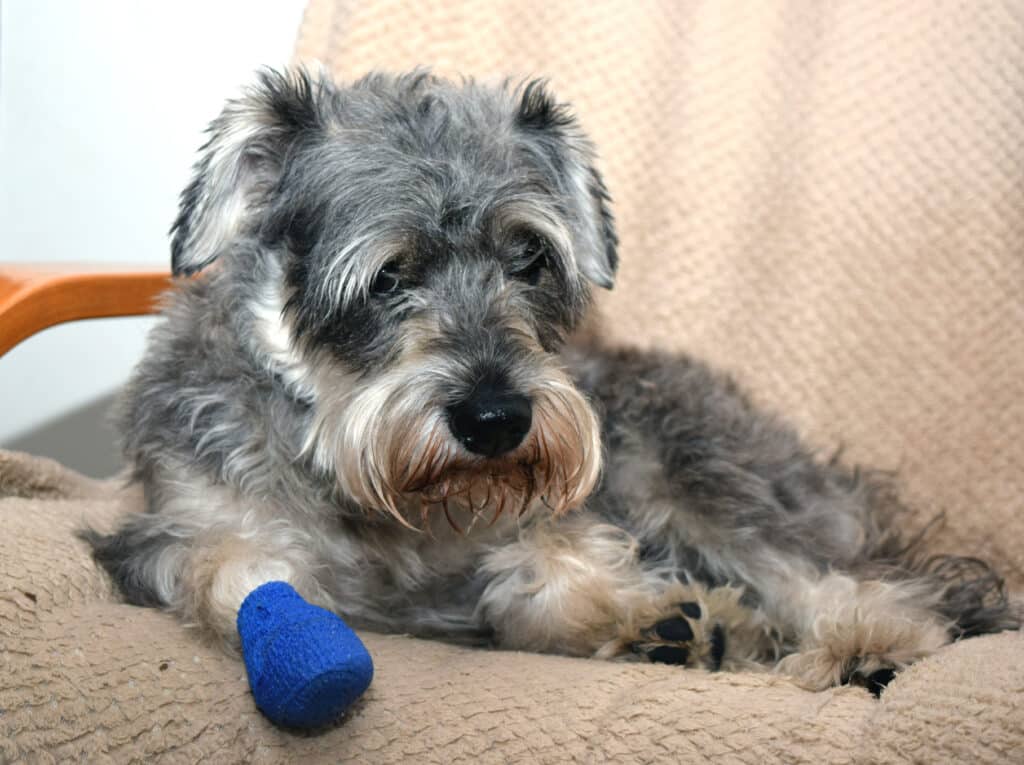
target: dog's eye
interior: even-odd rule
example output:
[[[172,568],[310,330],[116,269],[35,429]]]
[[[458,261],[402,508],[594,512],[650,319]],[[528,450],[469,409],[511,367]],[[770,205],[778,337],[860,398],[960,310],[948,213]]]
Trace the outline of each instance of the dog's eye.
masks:
[[[550,247],[547,241],[540,236],[530,235],[524,244],[520,259],[522,266],[512,272],[513,276],[531,285],[536,285],[539,281],[543,271],[549,265]]]
[[[375,277],[370,289],[372,294],[377,295],[386,295],[396,293],[400,286],[400,277],[398,264],[392,260],[384,265]]]

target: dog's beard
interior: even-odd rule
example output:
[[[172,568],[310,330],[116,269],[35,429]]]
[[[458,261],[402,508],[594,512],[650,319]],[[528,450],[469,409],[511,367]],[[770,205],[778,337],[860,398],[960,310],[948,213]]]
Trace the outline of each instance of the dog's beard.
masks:
[[[478,517],[487,517],[490,524],[504,513],[520,513],[539,505],[558,515],[579,506],[594,488],[601,469],[600,427],[592,408],[560,368],[552,364],[537,369],[530,377],[533,418],[531,429],[520,445],[508,454],[489,459],[466,453],[451,436],[428,369],[421,365],[394,370],[331,401],[321,398],[308,444],[320,469],[333,470],[343,490],[361,506],[389,513],[405,525],[424,527],[431,512],[443,512],[455,529],[463,531],[453,518],[468,513],[473,524]]]

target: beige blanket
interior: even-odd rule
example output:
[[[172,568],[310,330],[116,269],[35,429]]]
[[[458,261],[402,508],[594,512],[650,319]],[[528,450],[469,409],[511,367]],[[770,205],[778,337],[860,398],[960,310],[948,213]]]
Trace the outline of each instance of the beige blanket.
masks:
[[[0,451],[0,762],[282,762],[451,763],[677,762],[767,763],[1024,762],[1024,639],[1016,632],[956,644],[900,674],[878,701],[857,687],[814,694],[770,674],[712,674],[662,665],[623,664],[506,652],[473,651],[399,636],[364,635],[378,669],[371,689],[342,724],[320,735],[286,733],[268,724],[252,703],[242,663],[202,644],[168,615],[119,603],[71,530],[87,519],[104,527],[125,510],[138,508],[138,493],[80,477],[47,460]]]

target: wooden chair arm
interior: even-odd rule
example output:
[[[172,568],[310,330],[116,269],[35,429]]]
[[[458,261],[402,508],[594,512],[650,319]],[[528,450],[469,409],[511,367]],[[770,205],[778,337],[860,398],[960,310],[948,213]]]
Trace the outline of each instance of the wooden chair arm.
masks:
[[[156,311],[156,298],[172,284],[169,272],[152,268],[135,268],[124,265],[111,266],[74,264],[20,264],[0,263],[0,356],[24,339],[41,330],[60,323],[81,319],[148,314]]]

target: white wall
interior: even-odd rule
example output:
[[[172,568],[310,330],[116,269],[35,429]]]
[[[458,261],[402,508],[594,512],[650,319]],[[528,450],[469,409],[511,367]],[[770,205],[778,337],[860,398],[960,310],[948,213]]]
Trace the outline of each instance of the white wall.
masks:
[[[258,66],[287,64],[295,41],[304,3],[300,0],[177,0],[173,2],[134,2],[127,0],[0,0],[0,261],[103,261],[169,264],[166,230],[174,217],[177,194],[185,183],[204,127]],[[109,319],[59,326],[33,337],[0,359],[0,446],[46,453],[87,472],[102,474],[115,468],[111,434],[99,424],[101,410],[139,357],[151,319]]]

